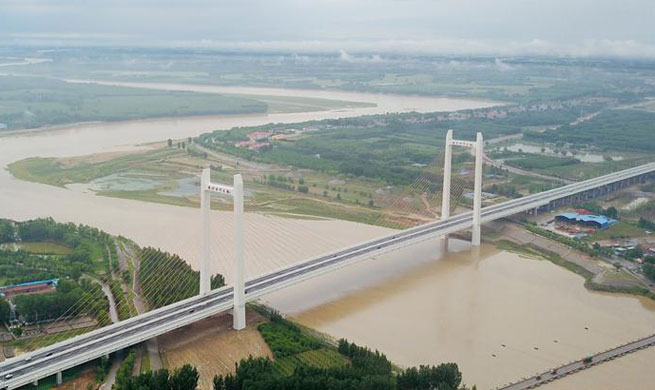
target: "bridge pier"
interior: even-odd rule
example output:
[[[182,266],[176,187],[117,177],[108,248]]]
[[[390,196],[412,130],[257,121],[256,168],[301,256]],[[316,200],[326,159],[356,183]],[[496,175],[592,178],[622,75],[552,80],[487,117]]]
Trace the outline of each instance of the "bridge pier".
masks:
[[[56,385],[59,386],[63,383],[63,373],[60,371],[56,373]]]
[[[243,199],[244,195],[242,175],[238,174],[234,176],[234,207],[235,229],[235,251],[234,274],[234,294],[233,321],[233,329],[240,330],[246,327],[245,308],[245,277],[244,254],[244,242],[243,231],[244,227],[243,216]]]
[[[211,276],[209,268],[210,216],[211,191],[233,197],[235,235],[234,236],[235,248],[233,292],[233,328],[237,330],[243,329],[246,325],[245,314],[245,277],[244,254],[244,238],[243,234],[244,226],[243,218],[244,210],[244,195],[243,180],[240,174],[234,175],[232,188],[221,184],[211,183],[210,168],[202,169],[201,180],[201,188],[202,244],[200,274],[200,287],[199,295],[207,295],[211,290]]]
[[[36,380],[34,380],[32,384],[33,384],[34,387],[38,387],[38,381],[39,383],[38,379]]]
[[[449,129],[446,136],[444,170],[444,177],[442,201],[441,220],[446,219],[450,217],[451,169],[452,171],[452,146],[463,146],[472,149],[475,153],[475,168],[474,189],[473,212],[472,246],[479,246],[481,243],[481,214],[482,192],[483,152],[484,145],[482,133],[478,131],[475,142],[457,140],[453,140],[453,131]]]
[[[200,196],[201,200],[201,218],[202,244],[201,253],[200,276],[200,280],[199,295],[207,295],[211,289],[211,278],[209,274],[209,261],[210,252],[209,248],[210,242],[210,216],[211,194],[209,189],[210,183],[210,168],[202,169],[201,178]]]
[[[475,169],[474,192],[473,219],[472,244],[474,246],[480,246],[481,242],[481,211],[482,195],[483,147],[483,137],[481,132],[477,132],[476,143],[474,147],[476,155],[475,160]]]
[[[449,129],[446,136],[444,169],[443,174],[443,189],[442,196],[441,219],[446,219],[450,217],[450,206],[451,184],[452,156],[452,145],[453,133],[452,129]],[[447,234],[442,237],[442,245],[447,245]]]

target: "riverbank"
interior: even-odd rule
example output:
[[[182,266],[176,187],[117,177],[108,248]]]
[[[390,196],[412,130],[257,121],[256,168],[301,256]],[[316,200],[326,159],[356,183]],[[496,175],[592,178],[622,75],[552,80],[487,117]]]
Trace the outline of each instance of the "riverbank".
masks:
[[[632,275],[612,265],[597,258],[592,257],[574,249],[567,247],[560,243],[532,233],[526,230],[524,226],[513,222],[498,222],[493,224],[495,231],[493,242],[501,249],[526,254],[530,256],[538,256],[579,275],[585,279],[585,287],[594,291],[616,293],[643,296],[655,301],[655,294],[639,280]]]
[[[465,242],[450,238],[447,252],[439,244],[439,240],[431,240],[380,256],[265,296],[265,303],[290,315],[293,320],[318,331],[384,351],[391,360],[404,367],[443,361],[456,361],[462,370],[465,384],[475,383],[480,388],[492,388],[545,369],[651,333],[655,314],[655,303],[640,297],[592,292],[585,288],[583,278],[541,258],[499,250],[494,246],[485,244],[475,251]]]

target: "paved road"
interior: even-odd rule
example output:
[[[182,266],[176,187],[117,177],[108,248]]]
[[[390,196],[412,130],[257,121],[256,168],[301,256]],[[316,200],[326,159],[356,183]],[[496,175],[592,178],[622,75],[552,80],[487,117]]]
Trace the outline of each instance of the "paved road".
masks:
[[[59,343],[13,359],[0,363],[0,389],[6,387],[12,389],[74,366],[189,324],[231,308],[233,300],[232,287],[228,286],[203,296],[196,296],[177,303]],[[383,252],[445,234],[467,229],[472,226],[472,212],[467,212],[449,218],[408,229],[394,232],[378,239],[359,244],[264,275],[246,282],[246,299],[249,301],[276,290]],[[529,196],[486,207],[482,211],[482,222],[490,221],[547,204],[551,201],[603,185],[655,171],[655,162],[612,174]],[[32,361],[25,361],[28,356]]]
[[[483,155],[483,162],[488,165],[494,167],[500,168],[516,174],[538,178],[568,184],[574,183],[573,181],[559,177],[546,175],[537,173],[530,171],[525,170],[512,166],[502,163],[492,159],[485,153]]]
[[[642,349],[650,347],[655,345],[655,334],[650,336],[609,350],[593,355],[589,361],[579,360],[559,367],[523,380],[519,382],[498,388],[496,390],[521,390],[532,389],[552,381],[613,359],[617,358],[629,353]]]

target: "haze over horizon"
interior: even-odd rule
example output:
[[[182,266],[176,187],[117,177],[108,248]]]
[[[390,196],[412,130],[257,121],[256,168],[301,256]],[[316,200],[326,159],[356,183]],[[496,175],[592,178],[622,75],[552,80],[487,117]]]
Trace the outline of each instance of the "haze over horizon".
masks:
[[[34,0],[5,0],[0,3],[0,42],[5,45],[62,46],[86,46],[99,45],[210,48],[234,50],[305,52],[351,52],[442,55],[543,55],[591,57],[655,58],[655,5],[649,0],[628,0],[621,3],[609,0],[552,1],[520,0],[481,1],[429,0],[319,0],[315,1],[281,0],[273,3],[261,0],[233,1],[192,0],[183,3],[170,0],[120,0],[109,2],[70,0],[56,0],[45,3]]]

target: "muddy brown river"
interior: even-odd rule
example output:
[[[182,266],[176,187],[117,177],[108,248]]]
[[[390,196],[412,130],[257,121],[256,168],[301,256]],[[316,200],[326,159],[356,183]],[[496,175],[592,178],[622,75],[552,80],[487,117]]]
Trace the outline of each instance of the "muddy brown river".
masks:
[[[477,254],[471,254],[467,243],[452,240],[449,253],[443,254],[436,239],[372,259],[271,295],[266,300],[303,323],[322,331],[379,349],[400,365],[430,364],[446,361],[456,361],[463,370],[465,382],[483,388],[495,386],[650,333],[655,332],[655,304],[638,298],[589,292],[583,286],[582,278],[552,264],[485,247]],[[493,103],[466,100],[343,93],[334,92],[333,99],[374,102],[379,106],[303,113],[197,117],[64,126],[56,129],[0,137],[0,167],[26,157],[72,156],[134,148],[139,143],[192,136],[211,130],[273,122],[292,122],[386,112],[416,111],[443,111],[487,106]],[[58,220],[84,223],[131,238],[141,245],[152,245],[181,255],[196,268],[199,249],[199,211],[194,209],[97,196],[93,194],[16,180],[4,168],[0,173],[0,217],[19,219],[51,216]],[[380,235],[387,230],[343,221],[295,220],[249,213],[246,220],[247,270],[251,276],[336,248]],[[230,240],[232,214],[215,211],[213,215],[213,270],[225,274],[230,279],[232,251]],[[156,84],[144,87],[253,95],[289,95],[290,91],[265,89],[220,90],[207,87]],[[307,92],[309,97],[329,98],[325,91]],[[644,378],[653,377],[646,365]]]
[[[451,240],[449,253],[442,253],[438,239],[388,254],[273,294],[266,301],[303,324],[338,338],[343,337],[385,352],[395,363],[405,366],[453,361],[458,363],[464,374],[464,382],[482,389],[492,388],[583,357],[655,332],[655,302],[643,298],[592,292],[585,289],[583,278],[547,261],[528,258],[486,246],[479,251],[472,251],[467,243]],[[645,370],[641,382],[646,386],[648,375]],[[594,383],[593,375],[587,382]]]

